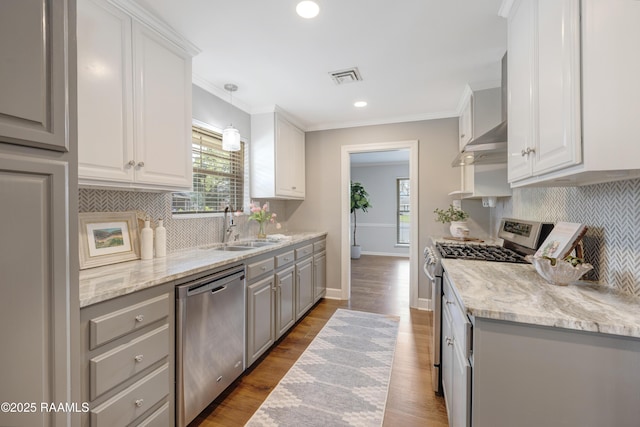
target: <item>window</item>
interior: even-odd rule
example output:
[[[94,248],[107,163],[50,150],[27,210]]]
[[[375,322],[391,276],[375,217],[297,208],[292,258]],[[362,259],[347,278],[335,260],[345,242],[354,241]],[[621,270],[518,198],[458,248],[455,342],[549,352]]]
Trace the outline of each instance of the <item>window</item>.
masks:
[[[410,182],[409,178],[399,178],[397,181],[397,244],[409,244],[410,242]]]
[[[193,126],[192,131],[193,190],[193,192],[173,193],[172,212],[176,214],[211,213],[222,212],[228,204],[235,210],[239,210],[243,208],[244,184],[244,142],[240,151],[230,152],[222,150],[222,144],[221,135],[199,127]]]

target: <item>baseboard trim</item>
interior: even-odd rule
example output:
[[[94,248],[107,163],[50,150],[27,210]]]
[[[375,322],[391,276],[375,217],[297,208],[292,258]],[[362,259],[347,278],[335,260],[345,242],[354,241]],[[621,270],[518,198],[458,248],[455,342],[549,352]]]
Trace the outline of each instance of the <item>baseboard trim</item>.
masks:
[[[433,310],[432,304],[432,300],[431,299],[423,298],[418,298],[418,304],[416,308],[420,310],[431,311]]]
[[[337,300],[342,300],[342,290],[340,289],[327,288],[326,291],[324,298],[328,299]]]
[[[382,252],[376,252],[365,251],[361,252],[362,255],[381,256],[390,256],[408,258],[410,257],[410,254],[406,253],[396,253],[390,252],[392,253]]]

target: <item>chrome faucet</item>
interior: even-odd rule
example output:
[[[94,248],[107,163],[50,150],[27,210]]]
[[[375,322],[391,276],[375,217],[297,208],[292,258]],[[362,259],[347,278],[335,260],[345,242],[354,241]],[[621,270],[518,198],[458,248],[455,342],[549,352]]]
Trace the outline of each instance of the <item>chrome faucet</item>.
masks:
[[[228,242],[230,234],[232,233],[234,227],[236,226],[233,221],[233,214],[230,218],[229,215],[230,205],[226,205],[224,212],[223,229],[222,243],[224,244]]]

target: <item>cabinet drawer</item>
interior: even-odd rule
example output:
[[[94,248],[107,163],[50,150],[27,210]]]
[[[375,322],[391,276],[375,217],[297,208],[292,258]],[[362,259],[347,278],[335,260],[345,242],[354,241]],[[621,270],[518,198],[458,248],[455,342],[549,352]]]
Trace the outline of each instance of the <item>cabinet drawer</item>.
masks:
[[[141,328],[155,321],[159,320],[168,316],[170,308],[169,302],[169,294],[165,294],[139,303],[91,320],[89,321],[90,329],[90,349],[93,349],[100,345],[126,334]]]
[[[275,257],[276,259],[276,268],[286,265],[294,261],[295,257],[294,256],[294,251],[289,251]]]
[[[247,281],[257,277],[274,270],[274,258],[272,257],[265,260],[251,264],[247,266],[246,271]]]
[[[471,324],[469,320],[455,300],[451,301],[445,297],[444,302],[449,307],[452,325],[452,334],[455,338],[455,346],[460,350],[461,354],[467,361],[471,353]]]
[[[313,249],[314,253],[317,253],[326,249],[326,240],[322,240],[322,241],[315,242],[313,245]]]
[[[138,425],[138,427],[169,427],[173,425],[170,419],[169,408],[169,403],[167,402],[155,411],[151,416],[147,418]]]
[[[314,245],[310,244],[297,249],[295,249],[295,257],[296,259],[300,259],[307,256],[312,254],[313,252],[313,246]]]
[[[169,394],[169,374],[168,365],[166,364],[161,367],[96,408],[91,411],[91,425],[95,427],[107,427],[128,425],[154,405]]]
[[[169,349],[169,326],[165,324],[161,327],[150,332],[90,360],[90,384],[91,400],[162,359],[168,355]]]

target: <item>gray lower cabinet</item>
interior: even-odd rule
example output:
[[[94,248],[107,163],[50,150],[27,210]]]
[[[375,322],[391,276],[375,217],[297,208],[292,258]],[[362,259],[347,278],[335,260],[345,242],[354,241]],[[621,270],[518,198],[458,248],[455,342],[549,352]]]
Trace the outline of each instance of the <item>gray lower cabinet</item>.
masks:
[[[254,363],[264,352],[272,346],[275,341],[275,321],[274,312],[276,288],[275,283],[275,277],[273,273],[273,257],[272,256],[266,261],[247,265],[247,338],[246,365],[247,367]],[[251,280],[250,272],[253,264],[261,270],[264,265],[259,265],[271,263],[271,269],[265,272],[266,276],[261,279]]]
[[[315,301],[314,297],[313,278],[313,257],[310,255],[300,261],[296,262],[295,270],[296,272],[296,320],[299,320],[313,305]]]
[[[247,285],[246,344],[246,366],[249,367],[281,337],[324,295],[326,287],[326,253],[324,249],[324,237],[312,243],[304,243],[259,255],[247,261],[246,268]],[[317,246],[321,252],[314,253]]]
[[[326,251],[323,251],[314,255],[313,262],[313,274],[314,302],[316,302],[326,295]]]
[[[276,339],[280,338],[296,321],[296,303],[295,292],[296,288],[295,271],[295,266],[292,265],[276,273],[275,277],[276,287],[276,298],[275,321]]]
[[[605,426],[638,427],[640,414],[640,339],[634,338],[481,318],[474,318],[473,338],[472,427],[517,426],[521,427],[560,426],[601,427]]]
[[[174,307],[175,303],[174,282],[162,285],[83,308],[80,313],[82,355],[81,360],[82,381],[81,386],[82,400],[89,403],[89,413],[83,414],[82,425],[95,427],[123,425],[174,426],[174,351],[175,344]]]

